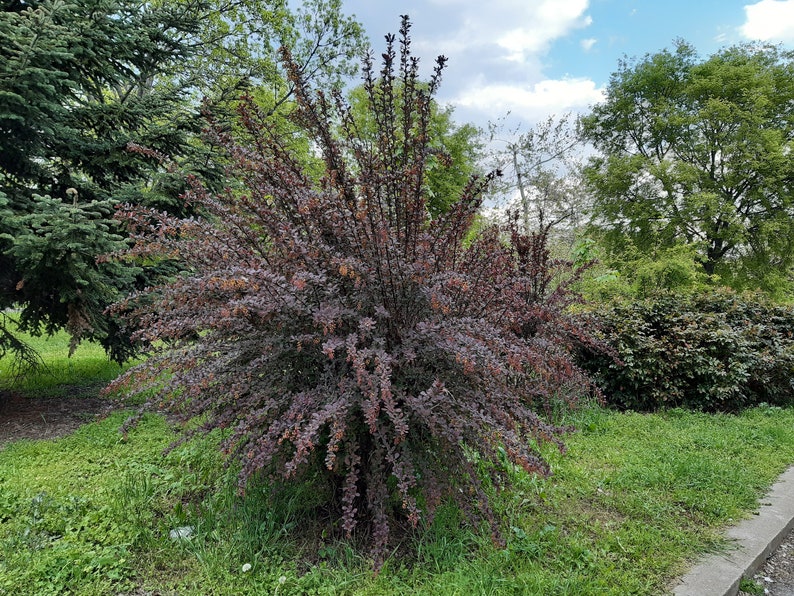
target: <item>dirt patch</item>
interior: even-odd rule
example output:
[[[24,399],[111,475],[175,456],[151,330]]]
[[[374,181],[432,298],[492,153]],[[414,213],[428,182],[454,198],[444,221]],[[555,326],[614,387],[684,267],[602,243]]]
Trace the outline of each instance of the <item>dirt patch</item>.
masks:
[[[112,410],[112,404],[107,400],[94,396],[86,396],[82,389],[75,395],[67,391],[65,396],[55,397],[27,397],[11,392],[0,391],[0,450],[8,443],[22,439],[36,440],[41,439],[54,439],[70,434],[83,425]]]

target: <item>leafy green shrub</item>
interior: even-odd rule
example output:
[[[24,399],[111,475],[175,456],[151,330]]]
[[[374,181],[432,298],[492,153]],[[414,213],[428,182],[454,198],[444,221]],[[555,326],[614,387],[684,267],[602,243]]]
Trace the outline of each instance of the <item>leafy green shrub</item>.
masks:
[[[578,287],[586,299],[601,303],[623,298],[642,299],[666,292],[683,293],[693,293],[705,291],[719,282],[719,277],[705,273],[697,251],[699,247],[693,244],[659,248],[645,255],[629,244],[622,246],[620,251],[607,254],[600,245],[591,239],[584,239],[575,250],[575,259],[597,259],[601,266],[591,269]]]
[[[233,163],[232,176],[245,185],[217,198],[196,187],[191,197],[207,217],[182,221],[164,214],[129,210],[126,220],[137,243],[132,256],[178,254],[191,274],[146,291],[119,307],[140,323],[140,337],[158,347],[152,356],[113,385],[135,393],[154,392],[148,407],[174,409],[186,419],[202,417],[194,432],[225,429],[223,450],[241,462],[240,487],[244,490],[251,478],[264,477],[276,486],[288,482],[315,481],[334,526],[350,536],[359,526],[380,561],[395,529],[415,526],[447,497],[456,499],[472,521],[486,520],[499,536],[478,462],[488,462],[493,482],[504,482],[502,459],[530,472],[547,473],[549,468],[537,449],[544,441],[560,445],[560,430],[536,412],[589,391],[587,379],[572,362],[568,348],[585,337],[565,312],[574,297],[558,278],[560,263],[549,258],[544,237],[521,237],[514,229],[508,245],[499,229],[469,236],[488,179],[473,179],[446,213],[430,217],[425,172],[431,154],[431,98],[439,82],[443,56],[429,84],[418,81],[418,61],[410,55],[407,19],[401,31],[399,62],[391,35],[379,77],[368,60],[364,65],[367,105],[379,130],[362,138],[355,116],[340,96],[311,92],[288,57],[298,105],[293,117],[311,137],[325,168],[321,175],[292,155],[282,133],[249,102],[243,102],[242,122],[251,145],[240,146],[229,136],[219,135]]]
[[[622,408],[642,410],[681,406],[710,411],[732,411],[758,403],[785,404],[794,402],[794,312],[792,308],[773,304],[758,295],[741,295],[723,290],[690,295],[668,294],[642,300],[619,303],[590,315],[597,321],[606,342],[615,350],[619,363],[602,354],[584,354],[582,365],[594,374],[609,403]]]

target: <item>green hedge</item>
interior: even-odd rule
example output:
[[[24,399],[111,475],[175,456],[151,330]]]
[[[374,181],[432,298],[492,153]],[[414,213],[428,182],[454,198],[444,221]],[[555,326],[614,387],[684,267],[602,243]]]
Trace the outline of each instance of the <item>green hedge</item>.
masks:
[[[601,354],[583,353],[580,364],[595,377],[609,404],[620,408],[646,411],[679,406],[708,411],[733,411],[760,403],[782,405],[794,403],[794,308],[772,303],[757,295],[740,295],[727,291],[713,291],[690,295],[666,295],[603,307],[589,315],[600,329],[603,339],[615,352],[617,359]]]

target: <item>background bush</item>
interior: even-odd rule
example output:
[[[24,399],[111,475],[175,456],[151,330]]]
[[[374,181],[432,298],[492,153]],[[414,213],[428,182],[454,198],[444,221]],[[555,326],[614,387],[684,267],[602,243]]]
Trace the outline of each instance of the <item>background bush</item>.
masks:
[[[794,309],[774,304],[756,294],[741,295],[723,290],[686,295],[669,294],[602,307],[590,315],[600,328],[604,340],[615,350],[619,363],[602,354],[584,354],[581,360],[582,365],[593,374],[610,404],[621,408],[643,410],[682,406],[709,411],[731,411],[761,403],[782,405],[794,403]]]

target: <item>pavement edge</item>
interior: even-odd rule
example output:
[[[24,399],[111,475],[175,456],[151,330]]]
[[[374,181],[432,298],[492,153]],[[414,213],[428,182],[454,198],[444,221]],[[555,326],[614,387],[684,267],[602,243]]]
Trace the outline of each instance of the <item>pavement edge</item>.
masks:
[[[727,530],[726,537],[734,543],[726,552],[709,555],[678,580],[673,588],[673,594],[677,596],[735,596],[738,592],[741,579],[752,575],[755,571],[777,548],[783,540],[794,527],[794,465],[780,476],[765,497],[760,499],[758,513]]]

